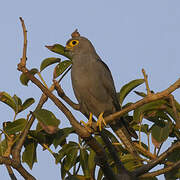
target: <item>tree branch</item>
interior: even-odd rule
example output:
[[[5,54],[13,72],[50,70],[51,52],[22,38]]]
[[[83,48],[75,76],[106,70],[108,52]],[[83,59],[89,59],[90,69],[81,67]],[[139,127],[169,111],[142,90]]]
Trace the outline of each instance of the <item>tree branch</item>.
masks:
[[[161,174],[165,174],[165,173],[170,171],[176,168],[179,168],[180,166],[180,160],[178,161],[172,165],[169,166],[159,170],[153,172],[147,173],[144,174],[139,177],[141,178],[147,178],[157,176]]]
[[[24,38],[23,53],[21,60],[21,64],[22,66],[26,66],[26,62],[27,58],[26,54],[27,50],[27,32],[25,24],[24,23],[24,19],[23,21],[22,17],[20,17],[20,20],[22,24],[22,26]]]
[[[174,91],[179,88],[180,88],[180,77],[178,80],[166,89],[163,91],[158,93],[152,94],[149,96],[144,97],[142,100],[137,101],[137,102],[132,104],[125,108],[120,111],[119,111],[104,118],[104,119],[106,123],[107,124],[111,123],[113,120],[118,118],[124,115],[124,114],[129,112],[147,103],[149,103],[166,97]]]
[[[147,78],[148,78],[148,77],[144,69],[142,69],[142,71],[144,78],[146,86],[147,94],[148,96],[152,94],[150,90]]]
[[[13,172],[12,168],[8,165],[6,165],[7,170],[9,175],[11,179],[12,180],[17,180],[17,179],[14,173]]]
[[[36,180],[32,175],[28,173],[20,163],[10,158],[6,157],[0,156],[0,164],[4,164],[8,166],[11,166],[19,172],[24,178],[24,179],[29,180]]]
[[[163,153],[156,159],[151,161],[147,164],[143,166],[142,166],[134,171],[133,170],[133,174],[136,176],[139,176],[147,172],[157,165],[158,164],[162,162],[163,162],[164,159],[171,153],[176,149],[180,148],[180,142],[178,142],[174,144],[168,149]]]
[[[57,92],[60,97],[68,104],[74,109],[76,110],[80,110],[80,105],[78,104],[74,104],[76,103],[72,102],[70,98],[66,96],[66,95],[60,85],[56,80],[52,81],[54,82],[54,85]]]

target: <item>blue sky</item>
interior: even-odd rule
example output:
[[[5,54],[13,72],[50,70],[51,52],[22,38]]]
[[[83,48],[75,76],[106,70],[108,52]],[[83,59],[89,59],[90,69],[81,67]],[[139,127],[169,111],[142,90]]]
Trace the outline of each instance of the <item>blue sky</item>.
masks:
[[[145,68],[149,78],[150,88],[156,92],[164,90],[166,88],[180,77],[180,15],[180,1],[176,0],[115,0],[111,1],[95,0],[88,1],[80,0],[73,1],[73,0],[66,1],[56,0],[46,1],[42,0],[34,1],[36,0],[26,1],[21,0],[13,1],[7,0],[1,2],[0,9],[0,47],[1,51],[0,56],[1,61],[0,70],[0,91],[5,91],[12,95],[16,94],[24,100],[29,97],[35,96],[37,103],[41,94],[40,90],[31,83],[26,87],[21,85],[19,79],[20,72],[18,72],[16,67],[22,53],[23,36],[19,17],[22,16],[27,27],[28,33],[28,68],[39,67],[42,60],[47,57],[59,57],[48,50],[43,46],[48,45],[52,45],[56,43],[65,44],[70,37],[70,34],[78,27],[80,34],[91,40],[100,56],[106,63],[112,71],[117,91],[126,83],[133,79],[142,78],[141,68]],[[40,153],[40,147],[38,150],[38,164],[35,164],[32,173],[38,179],[48,179],[59,180],[59,166],[55,165],[52,157],[46,152]],[[4,121],[12,120],[13,116],[13,111],[0,102],[0,111],[1,115],[0,124]],[[72,90],[69,74],[62,82],[62,86],[69,96],[75,100]],[[67,121],[49,100],[47,106],[52,108],[56,115],[62,117],[62,122],[61,126],[66,126],[70,124]],[[52,81],[52,68],[49,68],[42,73],[49,86]],[[6,170],[3,166],[0,166],[0,179],[10,179],[7,175]],[[127,97],[127,101],[137,101],[136,95],[131,95]],[[180,102],[180,89],[174,93],[176,99]],[[139,90],[146,90],[143,85]]]

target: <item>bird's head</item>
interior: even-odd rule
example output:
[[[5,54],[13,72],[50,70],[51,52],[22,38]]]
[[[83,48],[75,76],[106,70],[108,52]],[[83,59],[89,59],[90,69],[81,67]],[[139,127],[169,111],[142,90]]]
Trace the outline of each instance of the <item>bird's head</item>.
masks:
[[[65,51],[69,51],[67,52],[71,53],[72,57],[75,55],[93,53],[91,52],[95,52],[95,50],[92,44],[87,38],[80,36],[79,32],[76,30],[71,34],[72,38],[68,40],[66,44]]]

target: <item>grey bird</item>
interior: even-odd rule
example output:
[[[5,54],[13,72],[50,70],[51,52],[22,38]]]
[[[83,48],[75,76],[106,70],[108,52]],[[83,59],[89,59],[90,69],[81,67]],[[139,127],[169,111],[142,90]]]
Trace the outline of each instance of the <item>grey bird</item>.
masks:
[[[83,37],[76,31],[72,35],[71,39],[67,41],[66,46],[66,50],[71,54],[72,58],[72,65],[71,76],[73,89],[76,97],[79,103],[81,112],[87,117],[91,113],[97,117],[103,112],[103,116],[105,117],[120,110],[121,109],[116,93],[114,82],[110,71],[108,67],[101,59],[96,52],[96,51],[92,44],[87,38]],[[135,156],[137,156],[137,152],[133,145],[131,138],[132,134],[133,134],[127,124],[122,117],[118,119],[113,121],[110,126],[126,147],[129,152]]]

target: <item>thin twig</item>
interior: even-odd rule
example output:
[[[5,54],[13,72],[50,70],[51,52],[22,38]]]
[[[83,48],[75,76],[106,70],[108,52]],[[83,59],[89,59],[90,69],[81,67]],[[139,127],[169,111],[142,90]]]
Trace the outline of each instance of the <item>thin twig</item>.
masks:
[[[146,87],[147,93],[148,96],[152,94],[150,88],[149,89],[148,78],[147,80],[148,77],[144,69],[142,69],[142,71],[144,78]]]
[[[21,163],[18,162],[8,157],[4,157],[0,156],[0,164],[4,164],[10,166],[11,166],[19,172],[24,178],[24,179],[29,180],[36,180],[31,174],[27,172],[21,164]]]
[[[7,170],[9,175],[11,179],[12,180],[17,180],[17,179],[12,169],[9,165],[6,165]]]
[[[147,164],[142,166],[134,171],[133,173],[135,176],[139,176],[147,172],[153,168],[154,167],[161,162],[163,162],[164,159],[176,149],[180,148],[180,142],[177,142],[174,144],[168,149],[164,152],[157,158],[151,161]]]
[[[144,174],[139,177],[141,178],[148,178],[157,176],[162,174],[166,174],[165,173],[170,171],[174,169],[178,169],[180,166],[180,160],[178,161],[172,165],[168,166],[164,168],[153,172],[147,173]]]
[[[22,18],[21,16],[20,18],[19,18],[22,24],[22,26],[24,38],[23,53],[20,64],[22,65],[20,66],[26,66],[26,62],[27,58],[26,54],[27,52],[27,32],[25,24],[23,19]]]
[[[76,104],[72,101],[71,100],[68,96],[67,97],[60,85],[56,80],[52,81],[54,82],[54,85],[57,92],[60,97],[68,104],[74,109],[76,110],[80,110],[80,105],[78,104]]]
[[[136,142],[134,142],[134,144],[136,147],[136,148],[142,155],[147,157],[151,159],[156,159],[157,157],[149,151],[145,149],[142,145],[138,145],[140,144]]]

